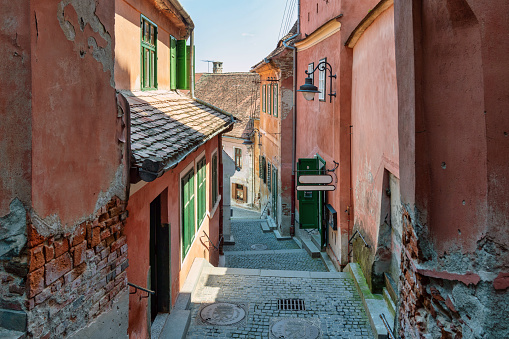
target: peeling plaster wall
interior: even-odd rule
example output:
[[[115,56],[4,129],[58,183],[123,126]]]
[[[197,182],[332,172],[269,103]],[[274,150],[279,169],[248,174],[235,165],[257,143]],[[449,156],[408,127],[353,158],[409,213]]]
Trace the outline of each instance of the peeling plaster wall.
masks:
[[[400,307],[400,333],[403,337],[414,338],[422,337],[503,338],[509,336],[509,321],[499,313],[508,303],[507,293],[509,269],[508,240],[509,207],[507,197],[509,193],[507,157],[509,150],[508,128],[509,124],[509,71],[504,55],[508,54],[509,36],[501,33],[509,31],[509,3],[505,1],[465,0],[395,2],[396,47],[398,74],[409,75],[398,79],[400,122],[401,196],[405,209],[402,263],[403,275],[399,282],[403,292]]]
[[[93,215],[101,204],[109,201],[113,195],[124,198],[122,171],[119,167],[123,147],[117,140],[117,112],[113,78],[114,36],[114,2],[54,0],[32,3],[32,11],[37,19],[33,21],[32,96],[33,115],[32,144],[33,166],[32,177],[33,221],[37,230],[45,235],[70,232],[80,223]]]

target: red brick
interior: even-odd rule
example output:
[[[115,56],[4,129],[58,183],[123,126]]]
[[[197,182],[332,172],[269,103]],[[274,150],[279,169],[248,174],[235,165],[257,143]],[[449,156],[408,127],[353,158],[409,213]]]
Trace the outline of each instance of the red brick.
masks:
[[[77,266],[81,264],[85,259],[85,254],[84,256],[87,246],[86,248],[87,242],[85,241],[74,247],[73,260],[74,258],[74,266]]]
[[[48,262],[53,259],[55,255],[55,251],[53,246],[51,245],[44,245],[44,250],[45,258],[46,262]]]
[[[104,213],[100,215],[98,219],[98,222],[101,223],[109,219],[110,218],[108,213]]]
[[[45,237],[41,236],[36,230],[33,226],[34,225],[29,225],[28,230],[28,244],[29,248],[31,248],[43,243],[45,241]]]
[[[106,243],[106,246],[110,246],[116,239],[115,239],[114,235],[113,235],[109,236],[109,237],[105,239]]]
[[[111,218],[112,218],[119,215],[123,212],[123,208],[122,206],[118,206],[109,210],[110,219]]]
[[[103,240],[109,237],[110,237],[111,233],[109,229],[105,229],[105,230],[101,232],[101,237],[100,235],[101,240]]]
[[[111,245],[110,250],[112,252],[116,251],[117,249],[122,247],[125,243],[126,245],[126,236],[123,236],[120,238]]]
[[[45,274],[46,284],[49,285],[68,272],[72,269],[71,257],[70,257],[69,253],[66,253],[61,256],[54,259],[45,265]]]
[[[67,239],[64,238],[54,242],[55,256],[57,258],[63,254],[69,251],[69,243]]]
[[[101,240],[100,233],[101,235],[100,228],[98,227],[92,227],[91,230],[90,245],[92,248],[100,244]]]
[[[73,235],[72,246],[75,246],[81,243],[85,240],[86,234],[86,223],[82,223],[82,224],[78,226]]]
[[[73,281],[84,273],[87,268],[87,264],[86,263],[82,263],[82,264],[76,267],[72,270],[64,275],[64,279],[66,284],[73,282]]]
[[[104,223],[106,227],[109,227],[113,225],[118,223],[119,221],[119,217],[117,216],[114,217],[105,221]]]
[[[493,285],[496,290],[504,290],[508,288],[509,286],[509,273],[501,272],[500,272],[493,282]]]
[[[45,263],[45,259],[43,251],[43,245],[40,245],[30,250],[29,267],[29,272],[31,272],[37,269],[42,267]]]
[[[111,229],[110,227],[112,233],[120,232],[122,229],[123,224],[121,223],[117,223],[113,225],[112,224]]]
[[[44,274],[45,270],[44,267],[41,268],[32,272],[28,274],[27,281],[28,293],[28,297],[31,298],[42,291],[43,290],[45,285],[44,282]]]

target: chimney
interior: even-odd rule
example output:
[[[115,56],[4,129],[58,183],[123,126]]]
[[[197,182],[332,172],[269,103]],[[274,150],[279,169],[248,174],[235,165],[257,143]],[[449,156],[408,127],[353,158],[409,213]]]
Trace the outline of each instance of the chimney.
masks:
[[[222,62],[217,61],[213,62],[213,73],[222,73],[223,67],[223,62]]]

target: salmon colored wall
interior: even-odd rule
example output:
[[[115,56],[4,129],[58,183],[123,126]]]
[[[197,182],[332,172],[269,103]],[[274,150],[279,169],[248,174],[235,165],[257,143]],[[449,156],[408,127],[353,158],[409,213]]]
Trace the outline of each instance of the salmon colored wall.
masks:
[[[106,38],[95,32],[87,21],[82,32],[76,12],[71,4],[64,8],[64,20],[68,21],[74,28],[75,33],[74,42],[67,39],[58,19],[60,0],[32,2],[32,12],[36,18],[31,27],[33,31],[32,40],[32,156],[33,161],[32,184],[33,188],[32,195],[34,210],[41,218],[56,214],[63,224],[72,224],[94,212],[100,192],[106,192],[114,180],[120,161],[120,151],[118,147],[116,132],[117,118],[115,90],[111,83],[113,75],[114,17],[114,2],[98,2],[94,12],[88,13],[87,20],[99,20],[106,30]],[[93,55],[93,47],[89,47],[89,42],[93,37],[106,54],[98,62]]]
[[[115,65],[115,76],[116,88],[133,90],[141,88],[141,80],[140,23],[141,13],[158,26],[157,57],[157,80],[159,89],[170,89],[170,34],[179,40],[185,32],[172,24],[167,17],[157,10],[151,3],[146,1],[126,0],[115,0],[116,8],[115,18],[116,40],[115,50],[116,54]]]
[[[31,128],[32,124],[31,109],[31,28],[30,21],[32,17],[29,2],[1,1],[2,12],[0,16],[2,21],[8,24],[0,25],[0,72],[2,79],[2,89],[0,93],[0,110],[2,117],[0,128],[0,216],[6,215],[9,211],[9,206],[12,200],[16,197],[27,206],[31,206]]]
[[[381,201],[384,170],[390,171],[394,176],[399,177],[398,124],[398,105],[396,75],[394,31],[394,7],[392,6],[379,16],[367,29],[359,39],[353,50],[352,91],[352,123],[353,127],[352,142],[352,177],[354,185],[355,227],[360,227],[363,235],[367,235],[370,244],[375,248],[378,241],[378,235],[380,220],[380,209]]]
[[[350,170],[351,105],[352,50],[344,45],[350,34],[370,10],[377,4],[379,0],[371,0],[360,3],[356,0],[328,1],[318,1],[314,3],[305,1],[301,2],[301,12],[300,16],[302,37],[310,34],[330,20],[342,14],[340,31],[329,36],[324,40],[307,49],[297,51],[297,88],[304,83],[308,64],[314,61],[314,67],[318,65],[320,59],[326,57],[337,77],[332,82],[332,92],[336,91],[336,96],[330,104],[328,94],[324,102],[319,101],[317,94],[314,101],[306,101],[302,95],[297,95],[297,158],[311,157],[318,153],[327,161],[327,168],[333,168],[333,160],[339,162],[339,167],[336,171],[338,181],[334,192],[327,193],[328,202],[333,206],[338,213],[338,231],[329,230],[329,240],[330,248],[340,264],[346,264],[348,260],[348,237],[353,225],[353,220],[355,211],[352,205],[353,193]],[[330,88],[330,81],[327,76],[327,94]],[[315,80],[318,76],[318,70],[315,74]],[[315,12],[318,3],[318,13]]]
[[[149,254],[150,228],[150,204],[161,192],[167,192],[167,219],[171,226],[171,289],[172,304],[176,301],[177,294],[184,283],[188,273],[195,258],[205,258],[214,265],[218,265],[219,255],[208,242],[203,232],[207,233],[217,247],[219,237],[219,206],[214,211],[211,205],[211,162],[212,152],[218,148],[218,137],[215,137],[190,155],[175,168],[167,172],[162,176],[154,181],[146,184],[129,198],[129,217],[126,224],[125,231],[127,236],[129,265],[127,272],[129,282],[146,287],[150,261]],[[194,242],[185,259],[181,262],[180,234],[181,230],[180,216],[181,214],[180,177],[188,172],[188,166],[201,158],[205,153],[207,164],[207,215],[201,227],[196,234]],[[131,337],[144,338],[148,336],[147,321],[147,313],[148,299],[140,299],[140,294],[132,294],[129,300],[129,333]],[[201,243],[200,238],[206,246],[210,246],[210,251]],[[214,212],[211,219],[208,214]],[[220,199],[216,205],[221,203]]]

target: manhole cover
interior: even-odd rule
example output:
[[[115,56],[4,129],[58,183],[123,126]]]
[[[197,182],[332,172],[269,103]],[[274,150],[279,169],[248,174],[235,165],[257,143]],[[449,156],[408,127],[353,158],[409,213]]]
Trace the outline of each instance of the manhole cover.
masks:
[[[267,245],[263,244],[255,244],[251,246],[251,249],[254,250],[266,250],[268,248]]]
[[[287,319],[283,319],[276,322],[271,326],[270,332],[274,338],[295,339],[317,339],[320,334],[320,330],[318,326],[309,321],[303,319],[295,318],[289,318]]]
[[[238,305],[229,303],[215,303],[210,305],[205,306],[200,312],[200,316],[203,321],[209,324],[214,325],[226,326],[235,324],[243,320],[246,316],[246,312],[243,308]]]

